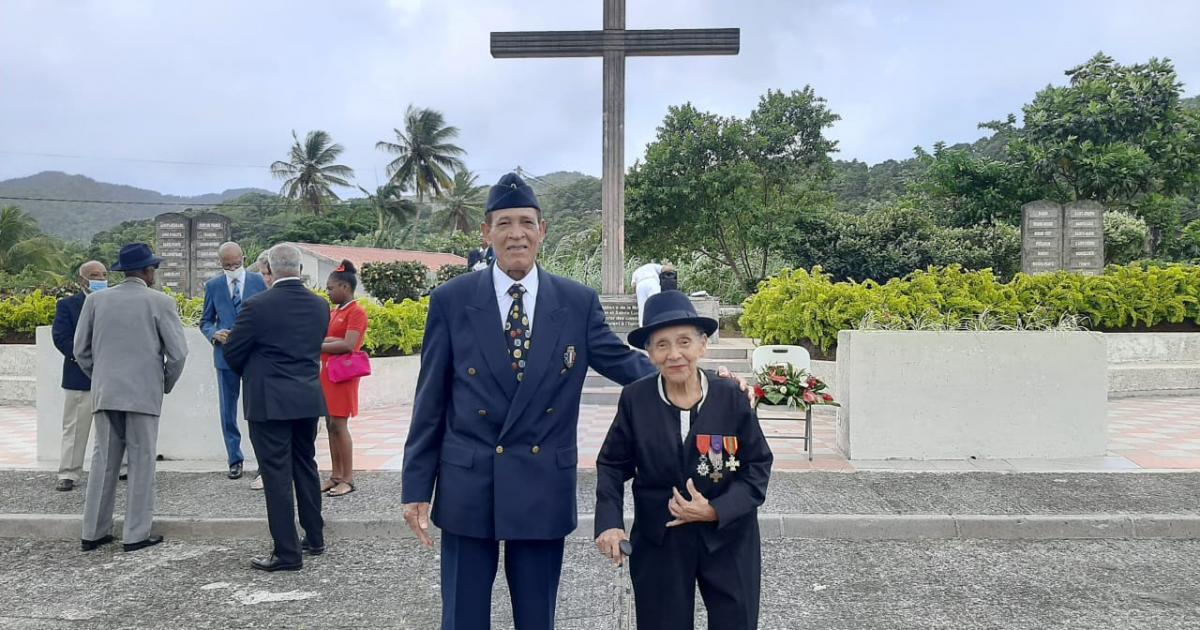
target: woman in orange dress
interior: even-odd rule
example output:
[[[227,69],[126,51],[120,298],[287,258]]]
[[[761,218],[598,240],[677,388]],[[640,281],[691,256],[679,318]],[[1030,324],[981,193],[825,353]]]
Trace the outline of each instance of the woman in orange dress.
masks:
[[[322,484],[322,491],[331,497],[343,496],[355,490],[353,479],[353,444],[347,421],[358,413],[359,378],[332,384],[327,372],[329,357],[361,350],[368,326],[367,311],[353,298],[358,283],[356,269],[350,261],[344,260],[327,278],[327,294],[334,306],[322,351],[321,381],[328,409],[327,427],[332,465],[332,476]]]

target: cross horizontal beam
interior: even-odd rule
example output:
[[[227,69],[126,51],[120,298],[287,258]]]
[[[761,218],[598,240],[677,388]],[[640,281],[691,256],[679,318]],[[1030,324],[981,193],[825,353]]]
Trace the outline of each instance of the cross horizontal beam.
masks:
[[[491,53],[494,58],[584,57],[602,56],[606,51],[622,52],[630,56],[737,55],[740,48],[740,28],[721,29],[684,29],[497,32],[491,33]]]

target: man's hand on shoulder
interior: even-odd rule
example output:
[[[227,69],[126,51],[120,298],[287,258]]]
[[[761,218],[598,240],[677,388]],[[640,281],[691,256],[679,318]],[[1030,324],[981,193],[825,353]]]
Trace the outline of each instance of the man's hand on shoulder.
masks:
[[[724,378],[732,379],[739,384],[739,389],[746,394],[752,408],[756,400],[754,390],[750,388],[744,378],[731,372],[726,366],[723,365],[718,367],[717,373],[719,377]]]

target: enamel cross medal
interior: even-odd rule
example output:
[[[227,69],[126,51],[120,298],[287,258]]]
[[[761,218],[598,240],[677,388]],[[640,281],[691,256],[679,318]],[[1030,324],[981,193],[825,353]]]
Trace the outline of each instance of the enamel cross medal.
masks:
[[[713,482],[719,482],[723,476],[722,469],[731,470],[736,469],[736,460],[734,460],[734,468],[730,468],[723,455],[727,450],[726,445],[730,439],[719,435],[697,434],[696,441],[696,447],[700,455],[697,471],[699,475],[707,475]]]
[[[696,439],[696,446],[697,450],[700,454],[699,462],[697,466],[697,473],[701,475],[709,475],[712,470],[707,456],[711,443],[711,436],[704,434],[697,434]]]
[[[725,436],[723,439],[725,450],[728,455],[725,465],[726,469],[730,472],[736,471],[740,465],[740,461],[735,456],[739,446],[737,436]]]

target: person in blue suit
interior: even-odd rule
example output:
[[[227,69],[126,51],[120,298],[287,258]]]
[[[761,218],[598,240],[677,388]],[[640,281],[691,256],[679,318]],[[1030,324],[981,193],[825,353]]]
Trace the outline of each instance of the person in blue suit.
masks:
[[[238,243],[228,242],[220,246],[218,253],[223,273],[210,279],[206,284],[200,328],[205,336],[214,346],[214,363],[216,368],[219,393],[220,417],[229,468],[228,477],[232,479],[242,478],[244,457],[241,448],[241,435],[237,424],[238,402],[241,382],[239,376],[229,367],[224,355],[223,346],[228,340],[230,331],[244,302],[268,288],[261,274],[247,271],[244,265],[244,255]]]
[[[406,521],[422,542],[430,546],[429,517],[441,530],[442,628],[475,630],[490,627],[491,595],[502,541],[516,629],[552,629],[566,535],[576,528],[577,421],[582,388],[589,367],[624,385],[656,371],[647,358],[621,341],[608,327],[595,290],[547,272],[535,263],[547,228],[533,190],[517,175],[508,173],[490,190],[482,232],[494,248],[496,259],[489,267],[460,276],[432,291],[411,424],[405,447],[401,489]]]

